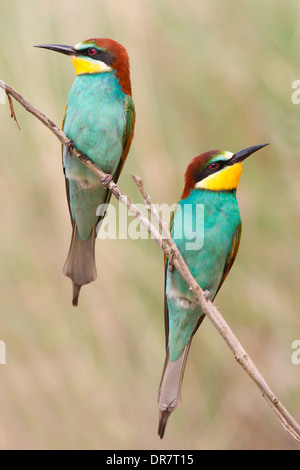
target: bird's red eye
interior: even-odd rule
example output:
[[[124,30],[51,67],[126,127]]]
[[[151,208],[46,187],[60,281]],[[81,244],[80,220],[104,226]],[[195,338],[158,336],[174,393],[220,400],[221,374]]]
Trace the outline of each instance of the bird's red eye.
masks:
[[[94,48],[90,48],[88,51],[89,55],[92,56],[96,54],[97,50]]]
[[[212,162],[209,164],[209,168],[212,169],[217,169],[219,165],[218,164],[217,162]]]

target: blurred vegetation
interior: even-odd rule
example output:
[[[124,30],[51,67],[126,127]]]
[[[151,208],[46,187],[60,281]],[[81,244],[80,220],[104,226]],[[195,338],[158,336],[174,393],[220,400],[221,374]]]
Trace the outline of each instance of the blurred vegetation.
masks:
[[[246,162],[238,194],[243,222],[242,240],[236,263],[216,301],[222,313],[275,392],[291,413],[300,421],[300,367],[291,363],[291,343],[300,337],[300,241],[300,176],[299,137],[300,106],[292,104],[292,82],[300,77],[300,3],[296,0],[203,0],[132,0],[42,1],[0,0],[0,76],[58,124],[61,120],[68,92],[74,79],[74,70],[68,58],[55,53],[32,48],[34,44],[48,43],[75,44],[88,37],[111,37],[125,45],[131,58],[133,94],[137,112],[136,130],[131,152],[119,182],[122,189],[136,202],[142,202],[130,176],[134,172],[142,177],[154,203],[174,203],[181,194],[184,171],[191,158],[207,150],[218,148],[236,151],[248,146],[268,142],[273,144]],[[44,126],[16,104],[15,108],[22,131],[9,118],[9,107],[1,104],[0,210],[1,214],[0,237],[0,338],[7,346],[7,365],[0,365],[0,449],[297,449],[297,444],[283,429],[254,385],[234,360],[228,348],[208,321],[204,321],[193,342],[183,386],[183,404],[171,417],[164,440],[158,440],[156,395],[164,359],[163,292],[163,256],[155,242],[148,240],[106,240],[97,242],[98,280],[83,289],[78,309],[71,307],[71,282],[61,274],[71,234],[60,156],[60,144]]]

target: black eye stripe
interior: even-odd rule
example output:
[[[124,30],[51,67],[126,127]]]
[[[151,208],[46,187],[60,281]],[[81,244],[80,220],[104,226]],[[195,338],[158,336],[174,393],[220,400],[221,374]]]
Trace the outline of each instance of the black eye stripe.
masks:
[[[103,62],[109,66],[112,66],[115,59],[114,55],[111,53],[107,51],[99,49],[96,47],[91,46],[85,49],[79,50],[77,53],[78,56],[85,56],[90,57],[95,60],[98,60]],[[91,54],[90,53],[91,50],[95,50],[95,53]]]
[[[194,175],[194,179],[195,183],[196,183],[204,179],[208,176],[212,174],[216,173],[226,166],[227,162],[223,160],[221,160],[217,161],[208,163],[207,167],[202,170],[197,174]],[[216,163],[219,164],[215,167],[217,168],[210,168],[210,163]]]

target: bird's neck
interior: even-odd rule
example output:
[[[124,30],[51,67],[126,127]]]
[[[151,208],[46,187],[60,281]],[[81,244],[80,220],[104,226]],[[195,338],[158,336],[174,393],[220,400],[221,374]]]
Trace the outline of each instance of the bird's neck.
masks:
[[[235,189],[231,190],[221,191],[214,191],[206,189],[193,189],[187,197],[181,200],[181,205],[190,204],[202,204],[213,207],[217,207],[221,208],[223,205],[227,205],[228,203],[232,203],[236,204],[237,202],[236,193]]]
[[[181,201],[191,202],[199,200],[206,200],[204,199],[216,200],[225,198],[236,197],[236,189],[224,190],[215,190],[204,188],[194,188],[196,189],[191,189],[188,193],[185,189],[181,197]]]
[[[117,95],[121,100],[123,96],[123,91],[116,75],[115,70],[111,72],[107,72],[91,74],[83,74],[77,75],[76,79],[72,88],[78,91],[84,92],[86,95],[93,96],[105,95],[109,97]]]
[[[98,81],[101,83],[105,83],[110,82],[120,86],[123,93],[131,96],[130,78],[129,81],[125,78],[127,77],[120,76],[116,70],[113,69],[109,70],[104,70],[101,72],[97,71],[93,72],[84,72],[76,75],[77,80],[82,81],[89,80],[94,81]]]

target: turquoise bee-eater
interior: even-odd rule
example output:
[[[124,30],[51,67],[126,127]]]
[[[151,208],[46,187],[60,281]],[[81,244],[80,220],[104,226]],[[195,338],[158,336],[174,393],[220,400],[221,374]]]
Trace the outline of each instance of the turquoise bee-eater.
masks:
[[[171,217],[170,230],[173,239],[195,279],[203,290],[206,297],[213,300],[224,281],[236,258],[241,234],[241,218],[236,193],[242,170],[242,163],[247,157],[268,144],[263,144],[247,148],[234,154],[230,152],[217,150],[204,153],[194,158],[187,168],[185,175],[185,184],[182,196],[175,208]],[[159,436],[163,438],[167,421],[170,415],[181,403],[181,388],[186,363],[193,336],[204,319],[204,315],[188,285],[177,270],[167,260],[165,264],[165,305],[166,357],[158,393],[159,415]],[[204,222],[198,223],[197,216]]]
[[[63,121],[63,129],[65,134],[79,150],[87,156],[116,182],[121,172],[132,142],[135,122],[135,110],[132,98],[129,61],[126,49],[114,40],[103,38],[87,39],[74,46],[48,44],[36,46],[58,52],[70,56],[77,76],[69,93]],[[63,270],[64,274],[72,280],[73,288],[73,305],[77,305],[81,286],[95,280],[97,275],[95,260],[95,238],[104,214],[96,208],[109,202],[111,193],[87,167],[72,155],[68,147],[63,146],[63,167],[65,176],[67,197],[73,231],[68,255]]]

